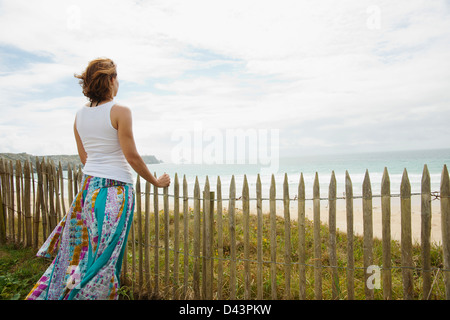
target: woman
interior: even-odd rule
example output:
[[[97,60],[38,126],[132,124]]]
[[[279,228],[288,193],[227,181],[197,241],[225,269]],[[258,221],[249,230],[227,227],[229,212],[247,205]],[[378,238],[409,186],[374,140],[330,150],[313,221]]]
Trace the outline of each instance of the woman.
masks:
[[[74,126],[74,133],[80,159],[84,166],[81,189],[68,212],[39,250],[36,256],[47,257],[56,256],[52,263],[25,299],[31,300],[42,299],[48,300],[63,299],[118,299],[119,278],[126,242],[133,215],[135,199],[131,167],[143,178],[157,187],[166,187],[170,185],[170,178],[166,173],[157,179],[153,176],[137,151],[132,131],[132,115],[129,108],[115,103],[114,98],[117,94],[119,86],[116,67],[112,59],[100,58],[90,62],[85,71],[80,75],[75,75],[80,81],[84,94],[90,102],[77,111]]]

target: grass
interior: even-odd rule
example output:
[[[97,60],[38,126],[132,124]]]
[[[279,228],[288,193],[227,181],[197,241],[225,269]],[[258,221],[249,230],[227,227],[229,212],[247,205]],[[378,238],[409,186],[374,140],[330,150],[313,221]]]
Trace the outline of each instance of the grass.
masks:
[[[184,251],[189,253],[187,298],[193,298],[193,273],[195,260],[193,242],[194,218],[192,208],[188,212],[189,232],[189,242],[185,249],[183,241],[183,226],[184,218],[181,212],[179,222],[179,279],[175,282],[173,268],[175,255],[174,248],[174,219],[173,212],[169,212],[169,278],[165,280],[165,252],[163,248],[159,248],[159,290],[150,294],[147,290],[145,263],[144,268],[143,288],[139,288],[139,262],[137,213],[135,214],[133,229],[129,236],[127,259],[128,264],[127,277],[123,279],[119,294],[119,299],[172,299],[175,291],[179,297],[183,294],[184,260]],[[23,299],[28,293],[49,265],[52,260],[35,257],[36,250],[10,244],[0,246],[0,299]],[[213,249],[214,263],[213,299],[218,299],[217,283],[219,262],[223,265],[222,299],[230,299],[230,272],[231,246],[227,210],[223,211],[223,260],[219,260],[217,225],[215,220]],[[276,224],[277,243],[276,251],[276,278],[276,289],[277,299],[286,299],[284,255],[285,247],[285,227],[283,218],[277,215]],[[336,236],[338,269],[338,280],[337,284],[338,299],[347,299],[347,234],[338,230]],[[263,214],[263,299],[271,299],[271,265],[270,240],[270,223],[268,214]],[[323,299],[332,299],[332,278],[329,260],[328,243],[329,234],[327,225],[321,225],[321,235],[322,289]],[[250,287],[251,300],[257,297],[257,263],[252,261],[257,261],[257,216],[249,215],[249,231]],[[298,257],[298,230],[297,221],[291,220],[291,281],[290,299],[299,299],[299,274]],[[354,272],[355,292],[355,300],[365,300],[365,282],[363,266],[363,238],[354,236],[354,256],[356,268]],[[392,284],[392,299],[403,299],[402,269],[396,267],[401,266],[401,248],[398,241],[391,241]],[[422,291],[422,266],[420,245],[413,244],[413,261],[416,268],[413,273],[414,299],[422,299],[424,295]],[[236,208],[236,260],[244,260],[244,221],[242,212]],[[433,269],[432,276],[433,288],[429,299],[445,299],[445,294],[443,273]],[[306,242],[306,264],[314,265],[313,232],[312,221],[306,220],[305,226]],[[244,261],[236,261],[236,299],[244,299],[245,286],[244,279]],[[314,267],[306,266],[306,286],[305,291],[307,299],[314,299]],[[431,244],[431,266],[437,268],[443,268],[442,248],[435,244]],[[382,242],[375,238],[373,246],[373,264],[382,266]],[[154,262],[155,247],[150,247],[148,252],[150,256],[150,285],[155,286]],[[164,248],[164,214],[162,209],[159,215],[159,246]],[[150,214],[150,246],[154,245],[155,239],[153,214]],[[374,289],[374,299],[383,299],[383,284],[381,280],[381,289]],[[202,276],[202,259],[200,259],[200,279]],[[142,224],[146,220],[142,217]],[[133,258],[135,267],[133,271]]]
[[[159,292],[152,295],[153,298],[172,299],[174,291],[180,295],[183,291],[184,263],[183,214],[180,214],[179,261],[179,277],[176,286],[173,272],[174,256],[174,218],[172,210],[169,215],[169,257],[169,279],[165,279],[164,274],[165,262],[164,249],[159,249]],[[137,226],[135,214],[134,233],[135,254],[132,249],[133,237],[131,232],[128,251],[128,274],[130,278],[133,274],[135,281],[126,282],[128,297],[136,299],[149,297],[146,291],[146,275],[143,280],[143,288],[139,289],[139,267]],[[284,219],[277,216],[276,223],[277,244],[276,259],[276,284],[277,299],[286,299],[284,255],[285,247],[284,235],[285,231]],[[347,299],[347,234],[338,230],[336,236],[338,269],[338,280],[337,284],[338,299]],[[322,289],[323,299],[332,299],[332,269],[325,267],[330,265],[328,248],[329,234],[327,225],[321,225],[321,235]],[[270,243],[270,223],[268,214],[263,214],[263,262],[263,295],[263,299],[271,299]],[[298,230],[297,221],[291,220],[291,260],[290,299],[299,299],[299,274],[298,257]],[[365,299],[365,277],[363,267],[363,238],[354,236],[354,249],[355,269],[354,273],[355,299],[361,300]],[[223,218],[223,276],[222,299],[230,299],[230,243],[228,214],[224,209]],[[403,299],[402,273],[404,269],[398,268],[401,264],[401,249],[399,241],[391,241],[392,289],[392,299]],[[413,244],[413,260],[415,268],[413,275],[414,299],[422,299],[424,294],[422,290],[422,262],[420,245]],[[189,243],[187,247],[189,254],[189,280],[187,292],[189,298],[193,298],[193,284],[194,254],[193,241],[194,219],[192,210],[189,210]],[[242,212],[236,208],[236,255],[238,260],[244,259],[244,222]],[[431,272],[433,285],[430,299],[445,299],[445,294],[443,272],[439,272],[435,269]],[[250,215],[249,220],[250,260],[257,261],[257,216]],[[313,224],[308,219],[305,224],[306,242],[306,264],[314,265]],[[244,279],[244,261],[236,261],[236,299],[244,299],[245,284]],[[214,265],[213,298],[217,299],[218,266],[220,262],[218,258],[217,231],[217,222],[214,224]],[[306,299],[314,299],[314,267],[306,266]],[[443,268],[442,248],[438,245],[431,244],[431,264],[432,268]],[[257,262],[250,262],[250,292],[252,300],[257,297]],[[382,240],[375,239],[373,245],[373,264],[382,267]],[[150,259],[150,278],[151,286],[155,285],[154,264],[155,247],[151,247],[149,251]],[[159,246],[164,248],[164,215],[161,209],[159,216],[160,235]],[[383,289],[382,276],[380,275],[381,289],[374,289],[374,299],[383,299]],[[150,216],[150,245],[155,241],[153,214]],[[135,258],[135,271],[131,269]],[[142,231],[145,219],[142,215]],[[200,261],[200,278],[202,271],[202,265]]]
[[[11,244],[9,244],[0,246],[0,300],[23,300],[47,268],[51,260],[35,257],[36,252],[35,249],[29,248],[25,248]]]

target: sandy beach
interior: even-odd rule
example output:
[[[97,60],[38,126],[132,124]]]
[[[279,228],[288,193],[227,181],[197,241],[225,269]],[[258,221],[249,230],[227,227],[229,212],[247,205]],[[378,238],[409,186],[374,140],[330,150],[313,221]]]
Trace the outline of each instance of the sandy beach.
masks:
[[[421,196],[411,196],[411,221],[413,244],[416,242],[420,244],[421,238]],[[391,239],[401,241],[401,218],[400,197],[391,197]],[[432,215],[431,242],[441,243],[441,231],[440,200],[432,200]],[[373,217],[373,232],[374,238],[382,239],[382,228],[381,197],[376,197],[372,199]],[[353,203],[354,219],[353,223],[354,227],[354,234],[363,236],[363,228],[362,199],[354,199]],[[341,199],[336,201],[336,228],[343,232],[347,232],[347,224],[345,200]],[[327,224],[329,219],[328,204],[328,200],[322,200],[320,204],[320,216],[322,223]],[[291,220],[298,220],[298,210],[297,201],[290,200],[290,216]],[[305,204],[306,214],[306,219],[313,220],[313,201],[307,200]],[[277,207],[277,215],[284,217],[284,208],[283,201],[276,201]],[[270,209],[268,200],[263,200],[262,205],[262,210],[264,214],[269,213]],[[250,200],[250,214],[256,214],[256,200]],[[236,200],[236,208],[242,211],[242,200]],[[160,194],[159,201],[159,209],[163,210],[163,198]],[[169,210],[173,210],[173,197],[169,197]],[[228,201],[223,201],[222,206],[224,210],[228,210]],[[193,200],[189,198],[189,206],[193,209]],[[153,210],[153,197],[151,197],[151,210]],[[180,199],[180,210],[182,210],[182,202]]]
[[[420,244],[421,238],[421,196],[411,196],[411,220],[413,244],[416,242]],[[391,239],[401,241],[401,218],[400,197],[391,197]],[[432,201],[432,214],[431,241],[438,244],[442,243],[441,228],[440,201],[436,199]],[[381,197],[374,197],[372,201],[373,215],[373,232],[374,238],[382,239],[382,228]],[[363,226],[362,199],[357,198],[353,202],[354,220],[353,222],[355,235],[363,235]],[[342,232],[347,232],[347,223],[345,201],[343,198],[336,201],[336,228]],[[329,217],[328,200],[320,200],[320,218],[323,223],[328,225]],[[297,201],[290,200],[290,219],[296,221],[298,218],[298,210]],[[305,206],[307,219],[313,220],[313,200],[306,200]],[[277,200],[276,205],[277,216],[284,217],[284,208],[283,201]],[[269,200],[262,200],[262,207],[263,214],[270,213]],[[256,215],[256,200],[250,200],[250,213]],[[170,194],[169,199],[169,210],[173,210],[174,197]],[[159,209],[163,211],[163,196],[160,192],[159,197]],[[236,208],[242,211],[242,200],[236,200]],[[228,200],[223,200],[222,205],[224,212],[228,209]],[[65,207],[67,211],[71,207],[67,198],[65,198]],[[153,213],[153,194],[150,197],[150,209]],[[190,198],[188,202],[189,207],[193,209],[193,199]],[[144,211],[144,197],[142,194],[142,208]],[[180,210],[182,210],[182,200],[180,197]]]

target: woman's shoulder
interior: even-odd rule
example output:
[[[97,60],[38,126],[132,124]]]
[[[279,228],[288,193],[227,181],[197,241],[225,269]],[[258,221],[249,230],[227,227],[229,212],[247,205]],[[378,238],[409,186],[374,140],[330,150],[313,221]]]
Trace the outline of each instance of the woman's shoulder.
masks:
[[[111,107],[111,111],[117,113],[131,113],[131,109],[127,106],[126,106],[122,104],[116,103]]]
[[[117,129],[118,127],[119,122],[123,123],[126,125],[127,123],[131,124],[132,115],[131,110],[130,108],[121,104],[120,104],[115,103],[111,108],[110,114],[111,122],[114,128]]]

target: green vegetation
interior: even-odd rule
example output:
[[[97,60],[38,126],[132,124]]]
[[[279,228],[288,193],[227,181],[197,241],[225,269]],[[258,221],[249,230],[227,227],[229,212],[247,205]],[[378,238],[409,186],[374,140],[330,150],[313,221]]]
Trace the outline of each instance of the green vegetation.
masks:
[[[184,267],[183,214],[180,214],[179,225],[179,279],[176,287],[173,273],[174,255],[174,219],[172,210],[169,215],[169,275],[168,288],[165,287],[164,271],[165,267],[164,244],[164,211],[159,212],[159,246],[163,248],[159,249],[159,293],[151,297],[163,299],[172,299],[174,290],[181,295],[183,291]],[[128,250],[128,277],[135,276],[135,281],[126,283],[129,298],[148,298],[146,291],[145,262],[143,288],[139,291],[139,261],[137,215],[135,215],[134,254],[132,249],[133,237],[131,233]],[[277,299],[286,299],[284,253],[285,249],[284,218],[277,216],[276,222],[277,246],[276,254],[277,286]],[[337,230],[336,241],[339,280],[337,284],[338,299],[347,299],[347,233]],[[443,268],[442,248],[438,245],[431,244],[432,291],[428,299],[445,299],[444,279],[443,273],[435,268]],[[270,250],[270,222],[268,214],[263,214],[263,299],[271,299]],[[313,224],[308,219],[305,224],[306,244],[306,299],[314,299],[314,271]],[[321,225],[322,267],[322,281],[323,299],[332,299],[332,280],[328,248],[329,234],[327,225]],[[363,238],[354,236],[354,257],[355,261],[354,282],[355,300],[365,300],[365,282],[363,264]],[[391,241],[391,249],[392,299],[403,299],[403,291],[401,261],[401,249],[399,241]],[[250,215],[249,223],[250,227],[249,238],[251,298],[256,300],[257,292],[257,216]],[[228,214],[224,209],[223,218],[223,276],[222,299],[229,299],[230,289],[230,243]],[[298,230],[297,221],[291,220],[291,299],[299,299],[299,273],[298,256]],[[413,244],[413,261],[416,268],[413,272],[414,299],[422,299],[424,295],[422,288],[422,261],[420,244]],[[194,220],[192,208],[189,212],[189,278],[187,294],[189,298],[193,298],[193,285],[194,255],[193,240]],[[236,259],[244,260],[244,224],[242,211],[236,209]],[[236,261],[236,299],[244,299],[244,261]],[[214,226],[214,279],[213,286],[214,298],[217,298],[217,285],[219,260],[218,252],[217,217]],[[153,214],[150,214],[150,264],[151,286],[154,287],[154,245],[155,239]],[[382,241],[375,238],[373,246],[373,264],[382,267]],[[374,290],[374,299],[383,299],[383,284],[381,275],[381,288]],[[145,215],[142,215],[142,230],[144,230]],[[135,271],[132,270],[133,255],[135,260]],[[200,279],[203,265],[200,261]]]
[[[0,300],[15,300],[24,299],[49,265],[50,260],[36,257],[36,250],[31,248],[22,248],[18,246],[8,244],[0,246]]]
[[[139,259],[137,214],[135,214],[134,229],[130,231],[127,256],[127,277],[123,282],[119,292],[119,299],[172,299],[174,290],[181,296],[183,292],[184,263],[183,222],[184,216],[180,213],[179,226],[179,271],[178,286],[174,285],[175,281],[173,272],[174,256],[174,218],[172,210],[169,215],[169,276],[167,288],[164,273],[165,267],[164,240],[164,214],[161,209],[159,216],[159,293],[150,295],[146,293],[145,259],[143,264],[144,268],[143,288],[139,290]],[[0,246],[0,299],[23,299],[46,269],[51,260],[35,257],[35,249],[8,245]],[[338,282],[337,286],[339,299],[347,299],[347,237],[345,233],[338,230],[337,237]],[[284,240],[284,219],[277,216],[277,251],[276,255],[277,285],[277,299],[285,299],[285,291]],[[270,223],[268,214],[263,215],[263,299],[271,299],[270,252]],[[314,269],[313,230],[312,222],[307,220],[305,225],[306,229],[306,299],[314,299]],[[249,236],[251,298],[255,300],[257,293],[257,245],[257,223],[256,216],[250,215],[250,229]],[[363,238],[354,236],[354,246],[355,270],[354,274],[355,290],[355,300],[365,300],[364,286],[365,287],[363,264]],[[398,241],[391,241],[392,282],[392,299],[403,299],[403,293],[401,261],[401,249]],[[291,222],[291,299],[299,299],[299,274],[298,257],[298,229],[296,220]],[[223,299],[229,299],[230,289],[230,243],[228,214],[224,209],[223,220]],[[322,253],[322,279],[323,299],[332,299],[332,285],[331,268],[326,268],[329,264],[328,241],[328,227],[322,224],[321,231]],[[424,295],[422,288],[422,262],[420,245],[416,244],[413,247],[413,260],[416,268],[413,272],[414,290],[414,299],[422,299]],[[194,220],[192,208],[189,212],[189,243],[187,247],[189,256],[189,279],[187,291],[188,298],[193,298],[193,285],[194,255],[193,240]],[[243,213],[237,210],[236,217],[236,256],[238,260],[244,259]],[[433,269],[431,275],[433,285],[430,299],[445,299],[443,272]],[[154,215],[150,214],[149,227],[150,232],[149,241],[151,288],[155,285],[154,264],[155,247]],[[236,261],[236,299],[243,299],[245,286],[244,279],[244,261]],[[217,238],[217,218],[214,227],[214,279],[213,286],[214,298],[217,299],[217,286],[219,258]],[[442,248],[432,243],[431,248],[431,264],[432,268],[443,268]],[[382,242],[375,239],[373,247],[373,264],[382,266]],[[381,288],[374,291],[374,299],[383,299],[383,284],[381,280]],[[142,229],[143,231],[145,218],[142,214]],[[202,264],[200,258],[200,279],[202,271]],[[133,256],[135,269],[133,270]]]

